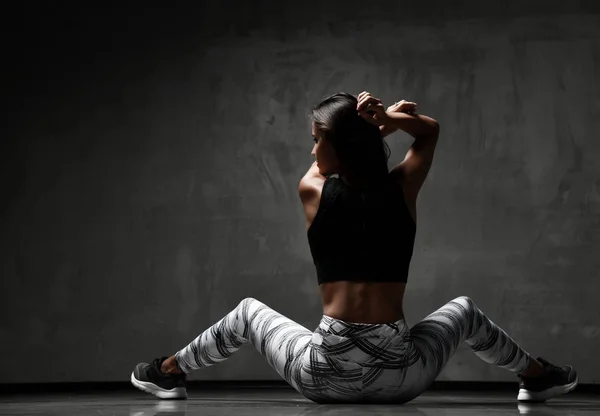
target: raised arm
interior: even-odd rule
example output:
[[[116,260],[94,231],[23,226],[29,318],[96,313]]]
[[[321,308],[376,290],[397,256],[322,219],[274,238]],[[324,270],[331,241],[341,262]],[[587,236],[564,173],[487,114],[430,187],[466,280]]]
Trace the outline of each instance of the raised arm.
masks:
[[[410,114],[399,112],[388,112],[389,120],[387,130],[391,132],[398,130],[402,130],[410,135],[415,139],[402,162],[391,170],[395,173],[402,179],[404,191],[407,197],[416,200],[419,192],[426,179],[432,163],[438,139],[440,129],[437,121],[430,117],[414,113]]]
[[[385,109],[380,99],[371,96],[371,94],[365,91],[358,95],[357,113],[370,123],[379,126],[382,136],[384,137],[398,130],[402,130],[412,136],[415,140],[401,163],[392,169],[392,173],[398,176],[403,186],[405,197],[414,202],[428,174],[433,158],[439,134],[439,126],[436,120],[424,115],[416,114],[416,103],[408,102],[403,100]]]

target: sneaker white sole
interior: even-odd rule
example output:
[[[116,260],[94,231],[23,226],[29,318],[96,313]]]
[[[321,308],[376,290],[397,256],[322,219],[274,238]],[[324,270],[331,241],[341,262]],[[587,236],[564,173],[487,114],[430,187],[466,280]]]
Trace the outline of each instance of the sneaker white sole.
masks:
[[[567,393],[571,391],[577,386],[578,382],[578,378],[576,378],[575,381],[569,384],[560,386],[556,386],[546,390],[539,392],[533,392],[526,389],[520,389],[518,396],[518,401],[539,402],[545,401],[551,398]]]
[[[146,382],[138,380],[135,377],[133,372],[131,375],[131,383],[137,388],[143,391],[154,395],[162,399],[187,399],[187,390],[183,387],[179,387],[169,390],[164,389],[150,382]]]

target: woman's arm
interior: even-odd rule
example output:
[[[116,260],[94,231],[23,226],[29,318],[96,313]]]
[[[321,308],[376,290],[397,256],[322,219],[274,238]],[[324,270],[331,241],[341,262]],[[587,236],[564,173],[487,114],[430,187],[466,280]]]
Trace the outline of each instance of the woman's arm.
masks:
[[[379,127],[383,138],[401,129],[414,137],[428,134],[436,128],[437,122],[431,118],[423,115],[416,114],[417,103],[401,100],[388,107],[385,112],[384,118],[385,120],[384,124]]]
[[[388,115],[390,120],[388,123],[397,130],[402,130],[415,138],[403,161],[391,170],[402,178],[402,180],[406,196],[416,201],[417,196],[429,172],[434,156],[439,134],[439,124],[432,118],[424,115],[399,113],[393,113]]]
[[[433,135],[439,131],[439,126],[436,120],[427,116],[414,113],[413,114],[409,114],[402,112],[389,112],[385,112],[388,116],[388,122],[379,128],[385,136],[384,137],[397,131],[397,130],[401,130],[416,138]]]
[[[417,104],[403,100],[385,110],[380,99],[373,97],[366,91],[359,94],[357,108],[358,114],[369,123],[379,126],[382,135],[389,135],[392,131],[402,130],[415,138],[414,142],[401,163],[390,172],[398,176],[402,183],[405,192],[405,196],[415,201],[418,193],[428,174],[433,158],[439,134],[439,126],[436,120],[427,116],[416,114],[416,108]]]
[[[398,129],[397,127],[392,124],[394,123],[390,123],[383,125],[379,126],[382,137],[384,138],[396,132]]]

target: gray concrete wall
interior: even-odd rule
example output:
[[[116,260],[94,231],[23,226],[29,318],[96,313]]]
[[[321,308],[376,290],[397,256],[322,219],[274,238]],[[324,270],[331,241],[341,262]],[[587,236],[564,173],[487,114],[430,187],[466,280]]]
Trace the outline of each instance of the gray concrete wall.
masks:
[[[109,10],[27,10],[24,28],[15,16],[12,33],[3,40],[11,54],[12,70],[4,87],[8,103],[1,152],[0,257],[0,357],[0,382],[125,381],[136,362],[177,351],[246,297],[253,296],[312,330],[321,316],[315,275],[306,239],[296,184],[312,162],[310,129],[304,114],[317,100],[331,93],[370,91],[388,103],[405,98],[419,102],[422,111],[440,121],[442,133],[435,162],[419,202],[419,227],[406,300],[406,314],[411,325],[455,296],[467,295],[532,354],[578,367],[581,383],[600,381],[600,313],[598,308],[600,255],[600,15],[594,2],[442,2],[265,2],[221,1],[188,10],[133,9]],[[226,362],[193,374],[196,379],[277,379],[276,375],[250,346]],[[514,375],[481,362],[463,346],[440,376],[444,380],[514,380]],[[401,160],[411,140],[400,134],[390,137],[393,164]]]

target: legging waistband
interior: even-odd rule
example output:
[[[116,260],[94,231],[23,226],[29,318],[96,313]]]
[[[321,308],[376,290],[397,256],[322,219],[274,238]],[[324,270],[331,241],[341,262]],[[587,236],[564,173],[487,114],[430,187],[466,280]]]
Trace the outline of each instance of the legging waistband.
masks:
[[[391,337],[405,334],[409,329],[404,319],[400,319],[394,322],[377,324],[359,323],[348,322],[325,315],[323,315],[318,327],[317,331],[323,334],[331,334],[346,338],[369,337]]]

